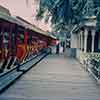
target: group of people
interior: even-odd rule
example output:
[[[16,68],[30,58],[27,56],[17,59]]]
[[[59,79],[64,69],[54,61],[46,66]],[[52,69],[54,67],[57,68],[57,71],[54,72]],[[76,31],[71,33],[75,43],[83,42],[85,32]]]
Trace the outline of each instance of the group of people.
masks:
[[[65,52],[65,42],[63,42],[59,43],[56,47],[56,54],[63,53]]]

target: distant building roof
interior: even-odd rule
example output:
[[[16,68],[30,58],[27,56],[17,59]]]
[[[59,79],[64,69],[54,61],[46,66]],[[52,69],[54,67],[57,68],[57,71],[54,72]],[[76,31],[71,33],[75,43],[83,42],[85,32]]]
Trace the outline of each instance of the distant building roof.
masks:
[[[80,28],[85,27],[92,27],[96,28],[96,16],[90,16],[92,17],[85,16],[87,17],[84,17],[83,21],[78,24],[76,24],[73,28],[71,32],[74,33],[80,29]]]

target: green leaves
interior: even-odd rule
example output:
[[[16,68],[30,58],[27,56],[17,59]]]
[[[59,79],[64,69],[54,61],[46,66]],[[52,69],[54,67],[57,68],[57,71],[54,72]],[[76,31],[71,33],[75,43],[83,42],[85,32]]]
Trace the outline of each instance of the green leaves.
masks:
[[[82,14],[85,16],[94,16],[95,14],[95,6],[93,0],[87,0],[87,1],[84,7]]]
[[[100,26],[100,8],[98,11],[98,7],[100,7],[100,0],[40,0],[40,4],[37,15],[37,17],[36,15],[37,19],[40,19],[45,18],[45,22],[48,22],[49,19],[52,15],[51,22],[54,27],[53,26],[53,30],[55,27],[55,31],[62,30],[71,31],[72,27],[72,26],[73,26],[80,23],[84,18],[84,16],[92,16],[96,15],[97,17],[97,26]],[[65,28],[67,27],[71,27],[69,30]],[[45,14],[46,11],[49,14]]]
[[[40,19],[44,17],[45,16],[43,16],[46,10],[48,10],[48,13],[50,13],[52,17],[52,21],[51,19],[52,24],[55,24],[61,21],[59,20],[62,19],[64,23],[67,23],[70,15],[70,10],[69,12],[70,9],[69,4],[69,0],[40,0],[40,5],[37,16],[36,15],[37,19]],[[49,18],[49,15],[46,20],[46,22]]]

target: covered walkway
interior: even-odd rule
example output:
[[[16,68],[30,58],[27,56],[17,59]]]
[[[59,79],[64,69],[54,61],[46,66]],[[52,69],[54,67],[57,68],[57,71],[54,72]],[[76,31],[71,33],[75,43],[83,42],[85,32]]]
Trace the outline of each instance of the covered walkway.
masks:
[[[6,91],[0,95],[0,100],[100,100],[100,89],[99,85],[97,85],[95,81],[90,77],[88,73],[86,73],[79,63],[74,59],[65,57],[62,55],[50,55],[44,59],[38,64],[28,72],[22,76],[19,80]]]

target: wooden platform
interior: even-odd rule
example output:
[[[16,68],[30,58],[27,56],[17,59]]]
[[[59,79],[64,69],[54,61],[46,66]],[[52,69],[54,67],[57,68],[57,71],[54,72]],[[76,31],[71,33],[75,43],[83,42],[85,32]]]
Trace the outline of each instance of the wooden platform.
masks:
[[[47,57],[35,67],[28,72],[24,75],[12,86],[4,93],[0,95],[0,100],[100,100],[100,86],[90,77],[88,73],[84,71],[84,70],[76,60],[71,58],[67,58],[62,55],[53,55]]]

